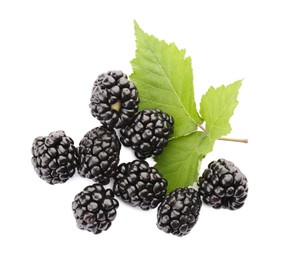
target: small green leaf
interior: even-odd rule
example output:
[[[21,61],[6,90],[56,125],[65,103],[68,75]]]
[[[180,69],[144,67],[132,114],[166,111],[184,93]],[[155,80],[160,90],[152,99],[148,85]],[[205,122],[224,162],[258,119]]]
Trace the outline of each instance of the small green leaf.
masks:
[[[187,187],[197,181],[200,162],[203,157],[212,150],[214,142],[211,142],[209,138],[205,133],[197,131],[189,135],[177,138],[170,140],[168,144],[161,155],[154,157],[157,163],[155,166],[162,175],[168,182],[168,192],[180,187]]]
[[[199,116],[194,98],[193,80],[191,58],[185,56],[185,50],[179,50],[174,43],[168,44],[164,41],[160,41],[155,37],[144,32],[135,21],[136,48],[136,58],[131,61],[133,69],[133,73],[130,77],[137,87],[139,91],[141,101],[140,104],[140,109],[151,108],[158,108],[174,117],[175,123],[175,129],[173,137],[183,136],[193,132],[197,129],[197,125],[203,122],[202,118]]]
[[[239,80],[227,86],[222,85],[221,87],[215,88],[211,86],[205,95],[202,97],[200,105],[200,112],[206,123],[206,129],[209,134],[210,139],[213,141],[217,139],[223,135],[227,135],[231,131],[231,127],[229,121],[238,103],[237,96],[242,82],[243,81]]]

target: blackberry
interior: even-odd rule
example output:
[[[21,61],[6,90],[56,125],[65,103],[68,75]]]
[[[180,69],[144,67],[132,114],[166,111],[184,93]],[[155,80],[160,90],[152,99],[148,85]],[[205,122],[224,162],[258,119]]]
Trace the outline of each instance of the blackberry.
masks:
[[[116,209],[118,208],[119,204],[117,200],[114,197],[113,191],[110,189],[104,189],[103,185],[97,184],[92,185],[88,186],[81,192],[76,195],[72,204],[72,209],[79,229],[86,230],[95,234],[98,234],[109,229],[113,220],[115,219],[116,215]]]
[[[173,133],[173,129],[174,121],[172,117],[158,109],[145,109],[136,114],[136,115],[133,119],[132,123],[125,128],[121,130],[121,137],[120,139],[123,145],[127,147],[131,147],[135,152],[136,157],[140,159],[144,159],[153,155],[157,155],[161,153],[163,149],[167,144],[169,136]]]
[[[91,101],[90,106],[92,115],[98,119],[102,124],[114,128],[122,128],[127,125],[138,110],[139,98],[138,92],[133,82],[129,81],[127,75],[120,71],[108,71],[107,73],[103,73],[99,75],[94,84],[91,97]]]
[[[84,137],[80,142],[78,150],[79,156],[79,165],[78,170],[80,175],[87,178],[92,179],[104,185],[109,183],[111,177],[115,175],[117,166],[119,162],[119,157],[121,145],[118,139],[114,130],[103,126],[97,127],[86,133]]]
[[[218,161],[214,161],[209,164],[207,168],[199,179],[199,191],[205,203],[217,209],[220,208],[227,208],[233,210],[238,209],[243,206],[248,192],[247,178],[233,163],[224,159],[219,159]]]
[[[171,233],[177,236],[183,236],[189,233],[190,231],[196,223],[198,219],[199,214],[202,203],[198,191],[192,188],[178,188],[169,194],[163,201],[158,208],[157,219],[157,227],[167,233]]]
[[[161,177],[160,173],[153,167],[150,167],[146,161],[135,160],[135,161],[126,164],[126,163],[121,164],[118,168],[118,174],[114,183],[113,189],[115,194],[133,206],[138,206],[144,210],[148,210],[156,207],[161,201],[165,197],[166,191],[167,181]]]
[[[44,180],[50,184],[64,183],[73,176],[76,170],[77,164],[77,155],[73,140],[66,135],[64,131],[55,131],[44,137],[42,136],[36,138],[33,143],[32,148],[32,163],[36,172],[40,178]]]

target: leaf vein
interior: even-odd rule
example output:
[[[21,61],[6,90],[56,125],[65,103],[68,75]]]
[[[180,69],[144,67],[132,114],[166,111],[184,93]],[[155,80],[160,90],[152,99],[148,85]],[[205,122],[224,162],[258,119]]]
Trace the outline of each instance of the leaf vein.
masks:
[[[166,78],[169,83],[169,84],[176,96],[176,99],[180,100],[179,96],[177,92],[169,78],[169,77],[159,61],[158,57],[157,57],[156,53],[148,43],[147,42],[147,47],[149,48],[156,60],[159,66],[163,72]],[[197,124],[193,118],[191,116],[187,110],[182,102],[181,102],[183,110],[184,110],[189,117],[194,123],[197,127]]]

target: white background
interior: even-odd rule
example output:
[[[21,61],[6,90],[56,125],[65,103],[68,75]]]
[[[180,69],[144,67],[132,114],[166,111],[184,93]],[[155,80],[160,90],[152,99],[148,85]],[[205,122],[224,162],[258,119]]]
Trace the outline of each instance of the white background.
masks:
[[[284,259],[284,184],[285,180],[284,163],[284,82],[285,50],[284,29],[285,19],[283,1],[146,1],[0,1],[0,96],[1,130],[0,229],[1,246],[0,259],[98,259],[187,259]],[[210,161],[222,157],[233,161],[247,175],[249,182],[249,196],[243,208],[237,211],[216,210],[206,207],[202,208],[199,220],[189,235],[181,238],[166,234],[156,228],[156,210],[145,212],[120,203],[117,217],[108,231],[96,236],[91,233],[77,229],[71,209],[71,203],[75,195],[92,181],[75,176],[65,184],[51,186],[38,178],[31,165],[31,146],[34,138],[61,129],[74,139],[77,145],[85,133],[100,123],[90,115],[89,102],[92,85],[97,75],[110,69],[121,69],[129,75],[132,70],[129,62],[134,56],[135,47],[133,25],[134,18],[145,31],[169,42],[173,41],[181,48],[186,48],[193,61],[195,91],[197,104],[210,85],[217,86],[230,83],[238,79],[244,79],[239,98],[240,102],[231,121],[233,130],[230,136],[234,137],[249,138],[249,144],[232,143],[220,141],[216,143],[214,150],[203,160],[201,172]],[[124,148],[120,162],[126,162],[133,159],[132,153]]]

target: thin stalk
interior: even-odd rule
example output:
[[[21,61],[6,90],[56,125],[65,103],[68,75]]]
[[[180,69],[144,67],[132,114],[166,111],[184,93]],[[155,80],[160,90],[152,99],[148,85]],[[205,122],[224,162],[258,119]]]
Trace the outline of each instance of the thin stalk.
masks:
[[[221,136],[223,137],[218,138],[218,140],[226,141],[239,142],[244,143],[248,143],[248,139],[244,138],[237,138],[225,137]],[[208,133],[206,129],[201,125],[198,125],[198,126],[204,133],[208,135]]]

